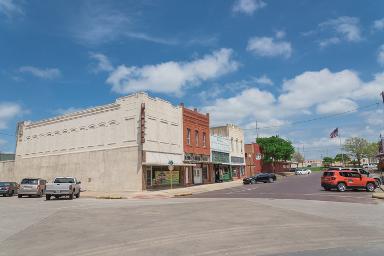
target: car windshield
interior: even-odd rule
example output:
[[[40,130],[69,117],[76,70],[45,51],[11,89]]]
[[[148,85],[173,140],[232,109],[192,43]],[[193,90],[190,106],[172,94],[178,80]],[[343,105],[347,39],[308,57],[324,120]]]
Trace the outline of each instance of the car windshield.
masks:
[[[8,182],[0,182],[0,186],[10,186],[10,183]]]
[[[34,185],[38,184],[38,180],[36,179],[23,179],[21,182],[21,184],[30,184]]]
[[[73,178],[56,178],[54,181],[54,183],[75,183]]]

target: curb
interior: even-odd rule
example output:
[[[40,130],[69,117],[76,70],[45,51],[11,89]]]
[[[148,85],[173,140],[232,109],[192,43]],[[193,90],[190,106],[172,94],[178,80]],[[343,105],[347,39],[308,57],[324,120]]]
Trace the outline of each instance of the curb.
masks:
[[[384,199],[384,193],[381,192],[377,193],[378,192],[372,194],[372,198],[380,199]]]
[[[172,196],[174,197],[179,197],[190,196],[194,193],[183,193],[181,194],[176,194]]]
[[[120,196],[97,196],[96,199],[127,199],[126,197]]]

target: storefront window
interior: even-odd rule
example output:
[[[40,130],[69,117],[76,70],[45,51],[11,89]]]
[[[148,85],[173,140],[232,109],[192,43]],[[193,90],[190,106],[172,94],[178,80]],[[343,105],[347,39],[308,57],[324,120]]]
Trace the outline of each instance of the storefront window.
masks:
[[[153,166],[152,169],[152,185],[170,185],[171,183],[171,174],[172,172],[172,184],[175,185],[180,184],[180,170],[175,169],[171,172],[168,170],[167,166]]]

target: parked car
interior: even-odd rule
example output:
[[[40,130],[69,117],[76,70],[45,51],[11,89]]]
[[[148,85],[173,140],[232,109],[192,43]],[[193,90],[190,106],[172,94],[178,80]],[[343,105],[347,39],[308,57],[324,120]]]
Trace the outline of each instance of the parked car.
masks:
[[[342,193],[348,189],[364,189],[369,192],[373,192],[376,188],[376,183],[375,179],[362,175],[356,171],[344,170],[328,170],[323,172],[321,179],[321,185],[324,189],[328,191],[332,189],[336,189]]]
[[[276,175],[272,173],[261,173],[254,176],[248,177],[243,179],[243,184],[256,184],[257,182],[270,183],[274,183],[272,182],[276,181]]]
[[[18,194],[18,198],[20,198],[23,196],[30,196],[28,197],[35,196],[42,197],[46,189],[46,180],[39,178],[23,178],[21,182]]]
[[[369,171],[377,170],[378,168],[377,164],[369,163],[371,164],[363,164],[362,168]]]
[[[0,182],[0,193],[3,197],[8,196],[12,196],[18,192],[18,184],[15,182]]]
[[[47,183],[46,186],[46,200],[50,200],[53,195],[57,199],[61,197],[68,196],[71,201],[75,195],[78,199],[80,196],[81,187],[80,186],[81,182],[76,179],[77,178],[71,177],[56,177],[53,182],[54,183]]]
[[[298,175],[307,175],[311,174],[311,170],[309,169],[300,169],[296,170],[295,174]]]
[[[378,174],[374,173],[362,168],[357,168],[354,167],[350,168],[344,168],[341,170],[349,170],[358,172],[363,175],[369,177],[374,178],[376,180],[376,184],[377,186],[381,186],[383,184],[382,177]]]

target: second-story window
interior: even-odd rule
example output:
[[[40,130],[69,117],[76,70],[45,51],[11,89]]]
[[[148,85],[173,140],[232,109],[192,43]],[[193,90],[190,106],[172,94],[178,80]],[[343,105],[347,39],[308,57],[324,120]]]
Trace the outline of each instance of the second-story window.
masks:
[[[207,133],[203,132],[203,147],[206,147],[206,134]]]
[[[187,129],[187,144],[190,145],[191,145],[191,131],[188,127]]]
[[[199,146],[199,133],[196,129],[195,131],[195,145],[198,146]]]

